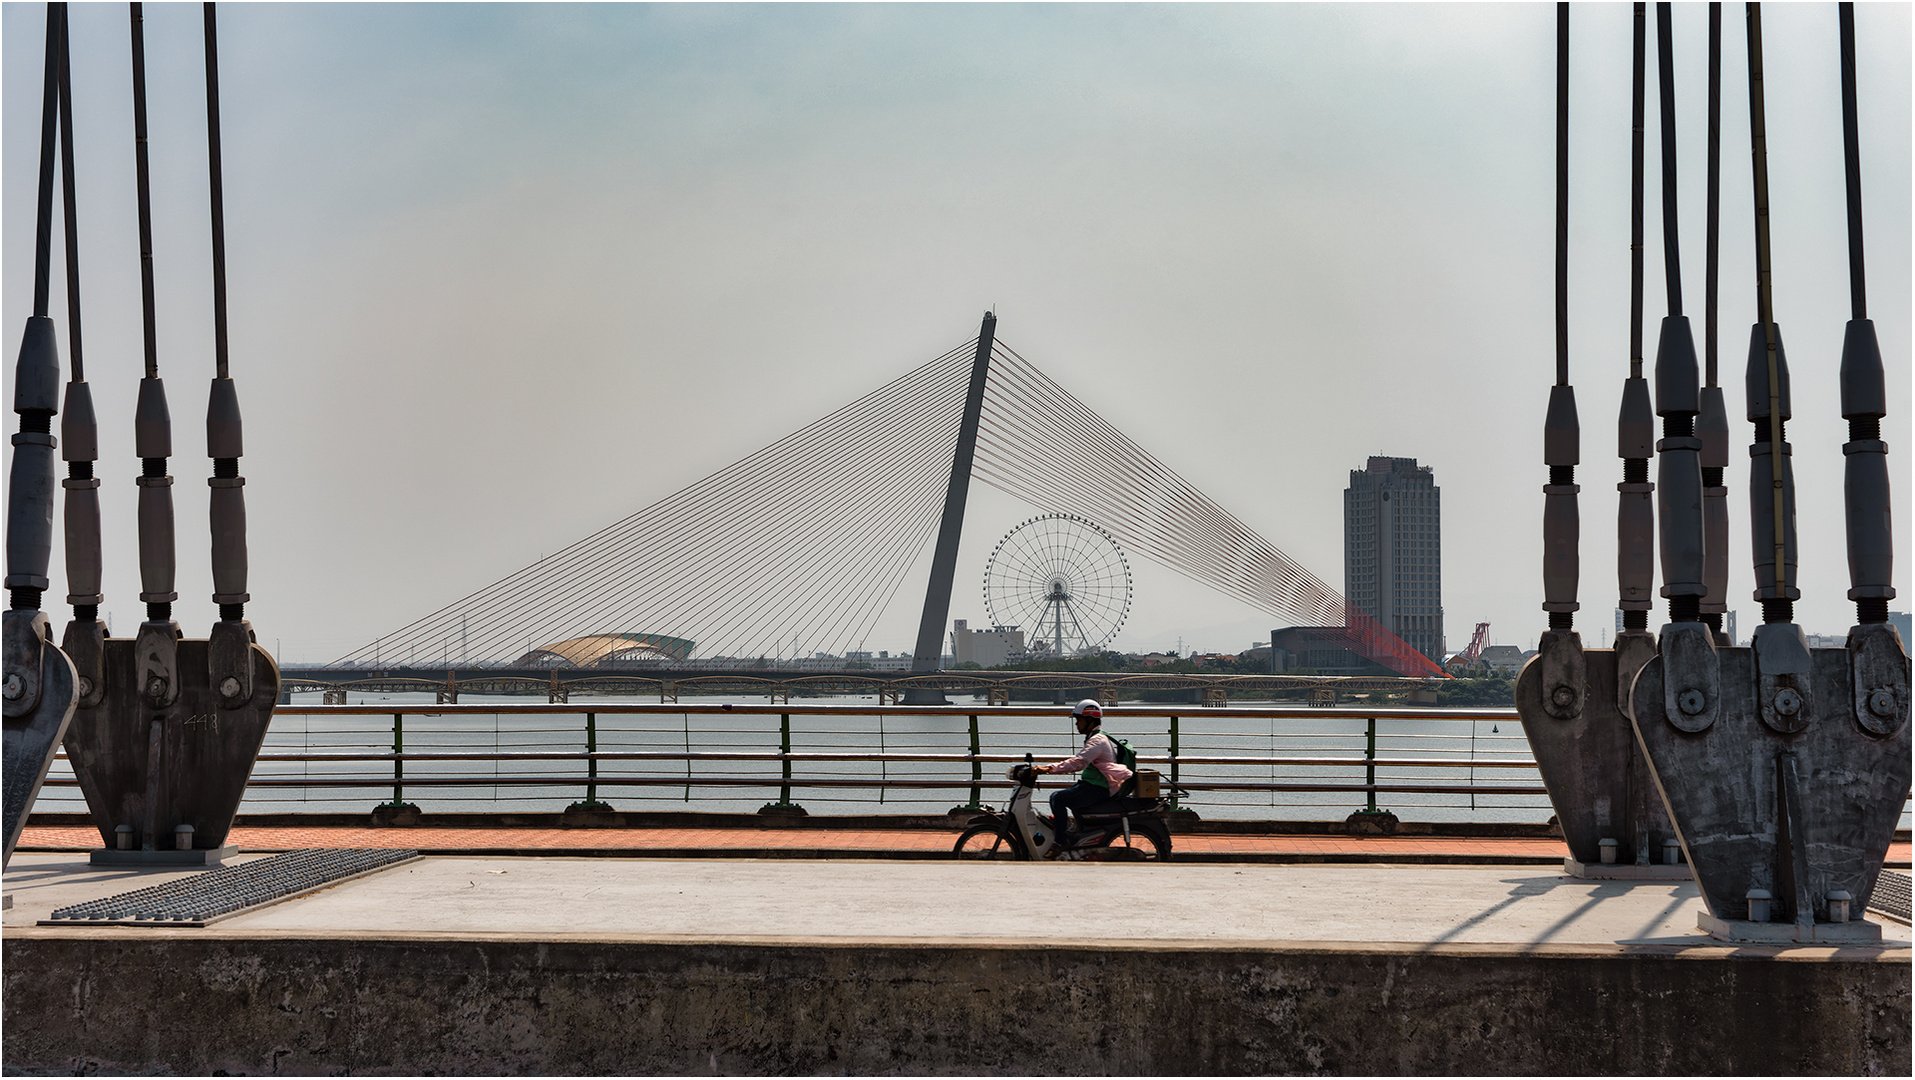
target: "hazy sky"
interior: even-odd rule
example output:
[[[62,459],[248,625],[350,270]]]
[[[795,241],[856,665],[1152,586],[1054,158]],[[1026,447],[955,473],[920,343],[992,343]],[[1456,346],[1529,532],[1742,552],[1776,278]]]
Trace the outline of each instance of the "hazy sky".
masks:
[[[290,660],[329,660],[641,508],[964,341],[995,305],[1001,338],[1332,586],[1342,588],[1341,491],[1370,454],[1418,457],[1443,488],[1444,599],[1450,648],[1487,620],[1495,641],[1532,647],[1540,629],[1541,417],[1553,371],[1553,5],[580,6],[234,4],[220,8],[232,363],[245,411],[254,626]],[[1836,372],[1848,301],[1835,6],[1765,8],[1776,306],[1793,363],[1805,627],[1837,634],[1849,626]],[[1614,607],[1615,415],[1628,360],[1629,7],[1579,4],[1572,26],[1572,373],[1584,422],[1582,630],[1601,645]],[[85,3],[71,8],[86,351],[101,417],[109,611],[121,635],[138,619],[131,410],[141,351],[126,7]],[[146,7],[160,361],[175,416],[182,623],[197,637],[211,621],[201,418],[213,363],[199,6]],[[1899,508],[1910,506],[1910,20],[1906,4],[1858,7],[1862,147],[1871,307],[1889,370],[1891,473]],[[1733,420],[1731,603],[1752,626],[1741,376],[1754,302],[1743,8],[1725,15],[1721,349]],[[16,335],[30,309],[44,5],[13,3],[4,6],[4,325]],[[1119,647],[1239,650],[1284,624],[1133,556],[1137,596]],[[1706,7],[1676,7],[1684,297],[1701,333]],[[951,616],[983,620],[977,587],[990,546],[1031,508],[975,487]],[[1663,313],[1652,18],[1645,352]],[[867,645],[909,650],[923,585],[910,584]],[[1908,609],[1908,513],[1898,510],[1896,610]]]

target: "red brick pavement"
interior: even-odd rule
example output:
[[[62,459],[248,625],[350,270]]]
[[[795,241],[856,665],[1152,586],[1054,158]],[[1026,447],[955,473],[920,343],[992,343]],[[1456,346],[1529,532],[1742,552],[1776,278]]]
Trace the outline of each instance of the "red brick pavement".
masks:
[[[247,852],[270,852],[319,847],[408,848],[435,853],[698,855],[734,854],[757,857],[806,857],[867,854],[885,857],[927,857],[950,851],[957,829],[688,828],[364,827],[340,826],[291,827],[243,826],[234,828],[228,840]],[[1366,836],[1184,833],[1173,837],[1176,854],[1203,858],[1300,861],[1407,861],[1552,863],[1567,855],[1561,842],[1553,839],[1420,836]],[[99,846],[99,832],[86,826],[28,826],[23,832],[18,851],[86,851]],[[1888,864],[1907,868],[1911,855],[1909,842],[1892,844]]]

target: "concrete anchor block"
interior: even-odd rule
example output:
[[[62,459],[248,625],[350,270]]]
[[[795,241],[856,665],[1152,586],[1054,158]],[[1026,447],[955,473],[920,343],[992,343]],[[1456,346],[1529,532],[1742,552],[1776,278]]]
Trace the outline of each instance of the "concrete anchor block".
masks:
[[[100,704],[78,708],[63,743],[106,852],[118,851],[119,825],[131,825],[141,838],[136,847],[164,848],[179,826],[191,826],[190,841],[197,851],[218,851],[224,846],[279,697],[280,674],[271,656],[252,642],[238,640],[247,631],[234,622],[219,641],[225,670],[241,656],[251,662],[250,697],[237,702],[212,680],[214,643],[208,639],[169,639],[171,623],[145,623],[138,639],[105,639],[101,656],[105,688]],[[157,644],[171,645],[169,702],[157,707],[146,683],[154,658],[141,651]]]
[[[1722,698],[1716,722],[1704,731],[1688,731],[1667,712],[1670,655],[1654,658],[1637,677],[1630,700],[1633,721],[1658,789],[1673,818],[1711,919],[1721,924],[1787,922],[1805,936],[1788,940],[1823,940],[1822,927],[1863,924],[1832,922],[1827,898],[1838,891],[1853,896],[1871,896],[1911,782],[1909,727],[1905,722],[1889,734],[1878,734],[1852,706],[1852,657],[1847,649],[1809,649],[1807,673],[1786,669],[1803,666],[1791,647],[1800,633],[1785,623],[1758,639],[1766,648],[1718,648],[1715,659]],[[1683,671],[1672,679],[1690,686],[1696,673]]]
[[[1602,839],[1616,840],[1610,865],[1650,862],[1650,854],[1675,835],[1651,782],[1626,715],[1619,708],[1618,688],[1633,681],[1637,668],[1654,654],[1654,639],[1642,632],[1619,635],[1616,650],[1584,650],[1575,632],[1553,631],[1543,634],[1538,652],[1518,675],[1515,696],[1522,723],[1573,862],[1580,868],[1604,865]],[[1583,686],[1579,698],[1559,702],[1549,683],[1568,677],[1579,671]]]
[[[78,676],[73,664],[62,651],[51,643],[50,624],[42,612],[23,609],[4,612],[5,706],[3,750],[0,766],[4,771],[4,849],[0,862],[9,861],[47,772],[75,714]]]

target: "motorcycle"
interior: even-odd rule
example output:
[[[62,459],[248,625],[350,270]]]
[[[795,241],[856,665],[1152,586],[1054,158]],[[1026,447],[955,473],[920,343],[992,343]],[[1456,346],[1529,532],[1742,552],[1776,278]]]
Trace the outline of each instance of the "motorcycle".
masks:
[[[1003,812],[987,811],[971,819],[952,850],[959,859],[1090,861],[1166,861],[1171,857],[1172,843],[1164,816],[1170,807],[1166,797],[1114,797],[1079,814],[1079,834],[1067,845],[1058,844],[1058,830],[1050,815],[1038,813],[1033,804],[1039,776],[1032,763],[1032,755],[1025,754],[1025,763],[1013,766],[1006,775],[1016,785]]]

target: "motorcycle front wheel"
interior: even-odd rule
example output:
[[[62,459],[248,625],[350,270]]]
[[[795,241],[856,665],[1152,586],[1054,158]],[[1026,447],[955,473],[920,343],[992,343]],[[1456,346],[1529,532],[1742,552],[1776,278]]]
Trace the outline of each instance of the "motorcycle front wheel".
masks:
[[[959,838],[953,848],[954,857],[966,860],[981,860],[1014,861],[1023,859],[1022,847],[1010,833],[993,824],[980,824],[968,828]]]

